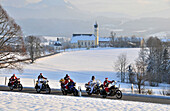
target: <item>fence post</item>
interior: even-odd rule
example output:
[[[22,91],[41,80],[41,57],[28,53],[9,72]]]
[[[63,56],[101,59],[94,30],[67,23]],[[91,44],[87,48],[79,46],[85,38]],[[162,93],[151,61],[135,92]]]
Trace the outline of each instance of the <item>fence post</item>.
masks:
[[[119,87],[120,89],[120,85],[119,83]]]
[[[34,83],[34,87],[35,85],[35,79],[33,79]]]
[[[79,86],[78,89],[79,96],[81,97],[81,86]]]
[[[131,92],[134,93],[133,84],[131,86]]]
[[[5,77],[5,87],[6,85],[7,77]]]

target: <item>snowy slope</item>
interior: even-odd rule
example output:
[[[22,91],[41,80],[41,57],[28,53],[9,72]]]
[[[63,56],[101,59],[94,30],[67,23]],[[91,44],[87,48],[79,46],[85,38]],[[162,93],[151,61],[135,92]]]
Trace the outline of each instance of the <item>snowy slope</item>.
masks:
[[[64,52],[56,55],[44,58],[39,59],[33,64],[29,65],[25,65],[23,74],[18,74],[18,72],[14,71],[6,71],[0,70],[0,85],[4,85],[5,83],[5,75],[9,79],[10,76],[14,73],[19,77],[21,78],[21,83],[22,83],[24,87],[34,87],[34,80],[32,79],[37,79],[38,76],[40,72],[42,72],[44,76],[48,78],[50,82],[49,83],[51,88],[55,88],[60,89],[60,87],[59,80],[64,77],[67,72],[71,78],[72,79],[77,83],[77,86],[82,86],[80,87],[84,90],[85,89],[84,85],[90,80],[93,75],[98,79],[100,79],[102,83],[103,82],[105,77],[109,77],[109,80],[113,80],[120,81],[120,78],[117,77],[116,72],[113,67],[117,58],[120,54],[125,53],[127,54],[128,62],[130,64],[134,62],[138,56],[139,48],[98,48],[96,49],[84,50]],[[151,87],[145,86],[146,89],[152,89],[154,93],[159,94],[163,89],[167,89],[170,85],[164,85],[163,83],[162,87]],[[120,87],[122,91],[126,93],[131,91],[131,84],[123,83],[118,82],[118,86],[120,83]],[[136,88],[136,86],[133,87]]]
[[[87,82],[90,80],[92,75],[96,76],[96,79],[100,79],[103,81],[105,77],[109,77],[109,79],[113,79],[118,80],[116,75],[116,71],[114,69],[114,65],[116,61],[118,56],[123,53],[127,54],[127,59],[128,57],[129,64],[134,62],[134,60],[138,57],[138,53],[139,49],[137,48],[99,48],[97,49],[87,50],[73,51],[69,52],[65,52],[52,56],[44,58],[39,59],[33,64],[24,66],[24,73],[19,75],[15,72],[6,72],[6,74],[1,74],[0,76],[4,76],[5,75],[9,77],[12,73],[16,73],[18,77],[25,78],[29,78],[36,79],[40,72],[41,72],[47,77],[52,80],[58,80],[63,77],[64,77],[67,72],[73,80],[74,79],[77,82],[83,82],[81,83]]]
[[[72,111],[78,111],[82,110],[91,111],[112,111],[110,110],[119,111],[147,111],[169,111],[170,109],[170,105],[166,105],[149,103],[137,102],[133,102],[118,100],[99,99],[80,97],[60,96],[52,95],[28,94],[24,93],[4,92],[0,92],[0,111],[6,111],[15,110],[19,111],[30,110],[37,110],[44,111],[42,110],[49,111],[67,111],[65,110]]]

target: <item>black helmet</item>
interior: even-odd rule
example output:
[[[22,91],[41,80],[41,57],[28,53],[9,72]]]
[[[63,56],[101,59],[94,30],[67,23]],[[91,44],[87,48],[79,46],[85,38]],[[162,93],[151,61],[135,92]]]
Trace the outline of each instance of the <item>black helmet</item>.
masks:
[[[96,79],[95,78],[95,76],[92,76],[92,80]]]

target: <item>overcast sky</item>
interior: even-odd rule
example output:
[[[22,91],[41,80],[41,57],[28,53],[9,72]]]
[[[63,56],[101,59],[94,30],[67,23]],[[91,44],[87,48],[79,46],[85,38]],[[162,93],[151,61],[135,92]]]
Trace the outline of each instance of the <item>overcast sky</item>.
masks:
[[[122,13],[127,14],[131,16],[137,16],[142,14],[146,14],[154,12],[158,12],[170,9],[170,0],[62,0],[64,1],[68,1],[76,7],[81,10],[91,12],[109,12]],[[24,7],[25,5],[37,3],[41,2],[43,0],[0,0],[3,5],[7,6]]]

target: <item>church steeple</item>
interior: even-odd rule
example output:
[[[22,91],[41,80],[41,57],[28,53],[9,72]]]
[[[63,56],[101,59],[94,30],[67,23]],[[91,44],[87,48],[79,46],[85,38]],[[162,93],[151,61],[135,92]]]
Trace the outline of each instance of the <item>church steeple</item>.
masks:
[[[97,21],[94,25],[94,28],[98,28],[98,26]]]
[[[95,42],[95,46],[98,46],[99,44],[99,37],[98,30],[98,26],[97,21],[94,25],[94,34],[96,37]]]

